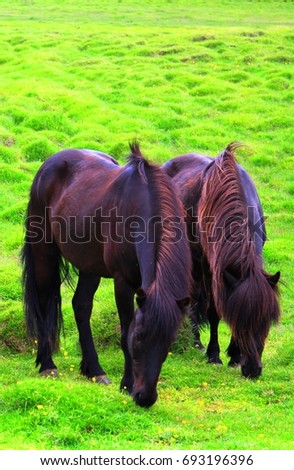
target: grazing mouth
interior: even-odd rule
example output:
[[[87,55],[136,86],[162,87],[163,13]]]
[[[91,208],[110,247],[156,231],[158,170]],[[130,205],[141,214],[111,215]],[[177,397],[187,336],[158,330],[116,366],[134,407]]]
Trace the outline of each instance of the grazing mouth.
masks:
[[[156,391],[155,391],[151,393],[147,393],[143,391],[133,392],[133,398],[136,404],[142,407],[147,408],[151,407],[156,401],[158,395]]]

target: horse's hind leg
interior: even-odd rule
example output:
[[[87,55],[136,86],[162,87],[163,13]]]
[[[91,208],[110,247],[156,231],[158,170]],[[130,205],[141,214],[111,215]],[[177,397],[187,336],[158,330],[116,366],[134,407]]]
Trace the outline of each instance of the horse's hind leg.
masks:
[[[52,354],[58,347],[60,329],[62,321],[61,314],[60,280],[59,265],[59,254],[56,245],[52,244],[37,244],[31,246],[32,254],[34,261],[35,287],[36,291],[36,302],[31,301],[31,310],[35,310],[34,319],[27,317],[27,321],[36,323],[33,328],[37,334],[37,352],[36,365],[40,365],[40,374],[47,376],[57,376],[57,368],[52,359]]]
[[[192,331],[194,343],[195,348],[196,348],[202,351],[205,351],[205,348],[201,340],[200,333],[200,326],[198,320],[198,316],[197,312],[198,306],[195,304],[192,308],[190,315],[190,319],[192,327]]]
[[[219,356],[220,350],[218,339],[218,325],[220,321],[213,303],[210,304],[207,314],[210,325],[210,340],[207,349],[206,354],[210,363],[219,364],[223,364]]]
[[[81,373],[93,381],[107,384],[111,383],[99,363],[98,356],[94,346],[90,323],[90,319],[92,311],[93,302],[93,298],[100,282],[100,277],[96,275],[80,272],[78,283],[72,302],[79,335],[79,339],[82,352],[82,359],[80,367]]]
[[[232,336],[230,342],[230,343],[227,349],[227,354],[230,358],[228,365],[231,367],[236,367],[240,365],[241,358],[241,354],[240,349],[238,345],[233,338]]]
[[[192,327],[192,331],[194,342],[194,346],[201,351],[205,352],[205,348],[201,340],[201,326],[207,323],[207,314],[208,302],[207,298],[206,291],[202,277],[202,266],[197,259],[193,261],[193,269],[192,273],[193,281],[193,288],[192,303],[190,313],[190,318]],[[201,274],[199,277],[199,272]]]
[[[121,345],[125,360],[124,372],[120,388],[127,391],[131,394],[133,389],[133,382],[134,380],[132,370],[132,359],[129,352],[128,345],[128,337],[129,329],[134,313],[134,290],[124,281],[120,279],[115,279],[115,294],[116,302],[120,319],[121,329]]]

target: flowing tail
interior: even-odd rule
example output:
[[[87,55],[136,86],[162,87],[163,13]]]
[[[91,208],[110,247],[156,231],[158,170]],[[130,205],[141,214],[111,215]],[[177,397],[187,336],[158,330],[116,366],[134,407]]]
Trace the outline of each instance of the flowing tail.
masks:
[[[38,342],[38,349],[36,365],[41,364],[41,358],[58,350],[59,344],[60,333],[63,323],[61,309],[61,302],[60,287],[62,280],[68,278],[68,265],[61,257],[60,253],[56,244],[52,241],[46,243],[45,236],[45,228],[41,226],[42,237],[37,241],[32,235],[34,231],[34,221],[32,216],[27,215],[25,222],[25,226],[26,232],[24,245],[21,252],[23,296],[27,337]]]

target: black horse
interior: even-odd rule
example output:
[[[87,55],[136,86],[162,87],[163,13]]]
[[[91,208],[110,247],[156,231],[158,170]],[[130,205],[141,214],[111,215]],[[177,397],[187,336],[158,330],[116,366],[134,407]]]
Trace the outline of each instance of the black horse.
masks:
[[[231,329],[232,336],[227,351],[230,366],[241,365],[243,376],[252,378],[258,377],[262,370],[261,357],[271,324],[278,321],[280,313],[277,295],[277,283],[281,273],[271,275],[264,271],[262,251],[266,238],[265,223],[261,204],[254,184],[246,171],[235,162],[234,151],[239,144],[232,143],[215,159],[200,154],[188,154],[173,158],[162,166],[172,180],[185,208],[190,246],[192,255],[193,297],[192,321],[196,346],[204,349],[200,339],[200,327],[207,319],[210,324],[210,340],[206,352],[209,362],[216,363],[222,362],[219,356],[218,327],[220,319],[225,320]]]
[[[138,143],[132,143],[128,163],[122,167],[111,157],[102,153],[88,150],[64,150],[50,157],[39,169],[32,184],[26,222],[26,236],[22,254],[24,295],[27,329],[29,336],[37,339],[38,346],[36,362],[42,375],[57,375],[57,368],[51,356],[58,346],[62,322],[60,284],[67,276],[70,263],[79,273],[79,280],[72,300],[82,353],[81,373],[96,382],[109,383],[109,379],[100,364],[94,345],[90,325],[93,297],[99,285],[101,277],[114,279],[115,297],[121,324],[121,344],[125,359],[124,372],[120,388],[128,391],[139,406],[150,407],[157,399],[156,387],[161,368],[181,323],[190,294],[191,266],[191,256],[185,230],[182,207],[170,179],[159,166],[148,163],[142,155]],[[138,308],[134,312],[134,297],[137,293]]]

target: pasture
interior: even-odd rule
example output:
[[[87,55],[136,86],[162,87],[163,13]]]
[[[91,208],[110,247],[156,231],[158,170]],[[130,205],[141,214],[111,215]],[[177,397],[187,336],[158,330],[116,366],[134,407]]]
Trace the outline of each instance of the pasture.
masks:
[[[224,0],[146,0],[58,1],[0,0],[0,219],[1,227],[0,250],[0,449],[293,449],[293,356],[294,319],[293,310],[293,197],[294,193],[293,82],[294,5],[292,1]],[[137,406],[128,395],[118,392],[124,363],[120,345],[119,321],[114,300],[112,280],[103,280],[95,298],[92,322],[95,345],[112,384],[107,387],[91,383],[79,374],[80,355],[77,330],[71,304],[72,292],[69,287],[62,287],[64,327],[60,351],[55,357],[60,373],[59,379],[40,378],[34,366],[36,346],[26,340],[24,322],[19,255],[24,235],[23,223],[32,179],[43,161],[56,151],[67,148],[90,148],[110,154],[123,164],[128,153],[128,142],[135,138],[139,140],[143,154],[152,161],[161,163],[176,155],[192,151],[215,156],[234,140],[242,141],[248,147],[237,152],[238,159],[254,180],[265,212],[268,238],[264,249],[265,267],[271,273],[281,270],[281,322],[270,330],[263,355],[264,372],[257,381],[242,378],[239,369],[227,368],[225,352],[230,336],[227,325],[221,324],[220,337],[223,367],[209,365],[202,353],[194,348],[189,322],[184,323],[163,367],[158,386],[159,399],[154,406],[146,410]],[[201,338],[207,345],[208,332],[204,331]]]

